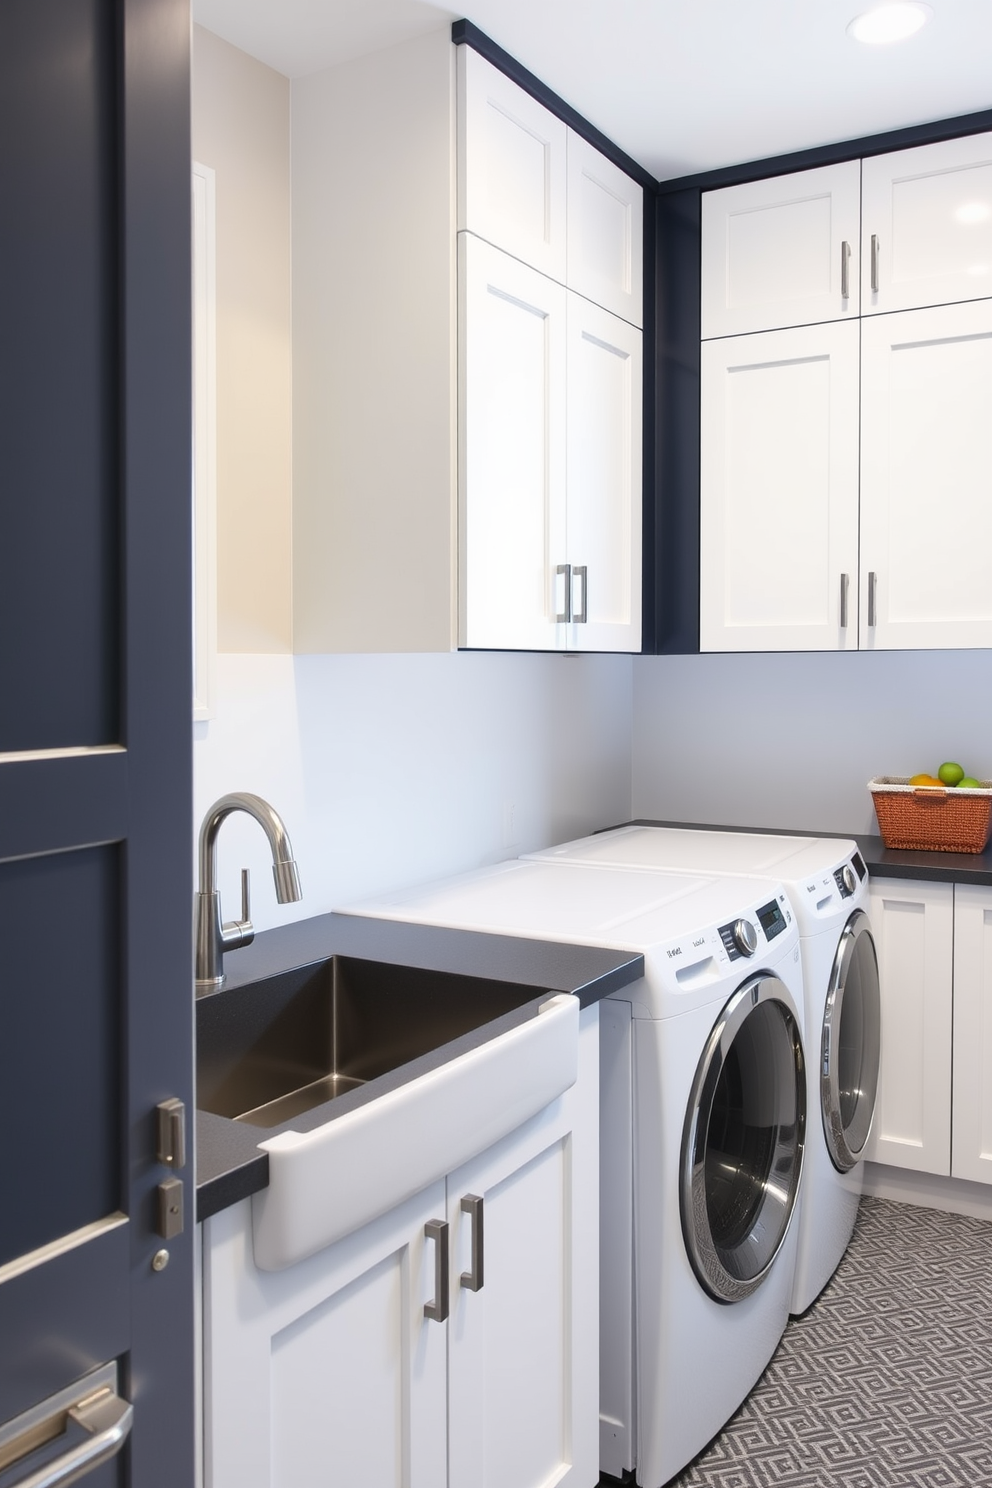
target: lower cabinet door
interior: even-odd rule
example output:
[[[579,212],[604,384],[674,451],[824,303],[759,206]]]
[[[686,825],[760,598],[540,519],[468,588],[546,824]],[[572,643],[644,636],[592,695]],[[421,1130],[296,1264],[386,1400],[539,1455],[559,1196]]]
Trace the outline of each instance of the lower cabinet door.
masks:
[[[992,1184],[992,888],[958,885],[954,889],[954,1021],[952,1146],[951,1169],[953,1177]]]
[[[527,1124],[447,1177],[448,1215],[452,1241],[449,1335],[449,1488],[544,1488],[550,1484],[590,1488],[599,1481],[598,1176],[598,1007],[583,1013],[578,1084]]]
[[[441,1180],[411,1200],[311,1258],[281,1272],[260,1272],[252,1261],[250,1200],[222,1212],[204,1224],[204,1398],[206,1488],[353,1488],[357,1483],[389,1488],[442,1488],[446,1481],[446,1323],[425,1317],[424,1304],[435,1300],[435,1242],[425,1238],[425,1224],[445,1217],[445,1184]]]
[[[951,1058],[954,934],[954,885],[943,883],[880,879],[870,881],[871,918],[878,957],[881,1000],[881,1064],[875,1118],[866,1156],[876,1162],[942,1175],[951,1172]]]

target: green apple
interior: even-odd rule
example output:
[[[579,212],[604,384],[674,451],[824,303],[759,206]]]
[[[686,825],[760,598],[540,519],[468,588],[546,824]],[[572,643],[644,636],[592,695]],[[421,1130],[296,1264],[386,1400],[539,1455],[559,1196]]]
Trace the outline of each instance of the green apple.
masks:
[[[983,788],[980,781],[970,776],[964,776],[958,783],[958,788],[975,789],[979,789]]]
[[[957,786],[965,777],[965,770],[960,764],[948,761],[941,764],[937,773],[939,779],[947,786]]]

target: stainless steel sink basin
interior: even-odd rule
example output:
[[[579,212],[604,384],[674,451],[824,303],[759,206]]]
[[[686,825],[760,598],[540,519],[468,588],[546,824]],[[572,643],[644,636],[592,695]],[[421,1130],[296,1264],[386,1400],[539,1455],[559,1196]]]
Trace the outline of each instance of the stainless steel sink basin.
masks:
[[[197,1104],[200,1109],[268,1130],[290,1121],[367,1082],[387,1074],[544,995],[539,988],[336,955],[325,961],[200,998],[197,1002]]]

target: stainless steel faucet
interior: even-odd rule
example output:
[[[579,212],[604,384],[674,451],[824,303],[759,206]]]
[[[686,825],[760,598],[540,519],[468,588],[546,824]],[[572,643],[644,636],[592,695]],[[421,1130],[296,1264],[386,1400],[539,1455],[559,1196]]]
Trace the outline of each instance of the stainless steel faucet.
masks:
[[[223,923],[220,894],[217,888],[217,839],[221,825],[227,816],[236,811],[243,811],[255,819],[267,835],[272,854],[276,896],[279,904],[302,900],[299,875],[288,833],[278,813],[263,798],[250,793],[239,792],[225,795],[213,804],[204,817],[199,836],[199,888],[195,898],[194,940],[196,988],[198,992],[220,987],[225,979],[223,964],[224,951],[246,947],[252,943],[255,931],[250,919],[250,890],[248,869],[242,869],[242,911],[240,920]]]

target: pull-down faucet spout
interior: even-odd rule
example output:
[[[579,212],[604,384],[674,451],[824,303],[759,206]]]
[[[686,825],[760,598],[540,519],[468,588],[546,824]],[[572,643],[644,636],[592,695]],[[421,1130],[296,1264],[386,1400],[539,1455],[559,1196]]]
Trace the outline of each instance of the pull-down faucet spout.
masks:
[[[223,963],[224,952],[248,946],[255,936],[251,921],[248,870],[242,870],[242,914],[240,920],[223,923],[221,912],[220,894],[217,888],[217,840],[222,822],[233,812],[242,811],[254,818],[265,832],[271,849],[276,895],[279,904],[299,901],[302,897],[299,875],[289,837],[282,819],[269,803],[257,795],[239,792],[222,796],[205,814],[199,836],[199,888],[195,897],[194,916],[195,970],[197,992],[220,988],[225,978]]]

